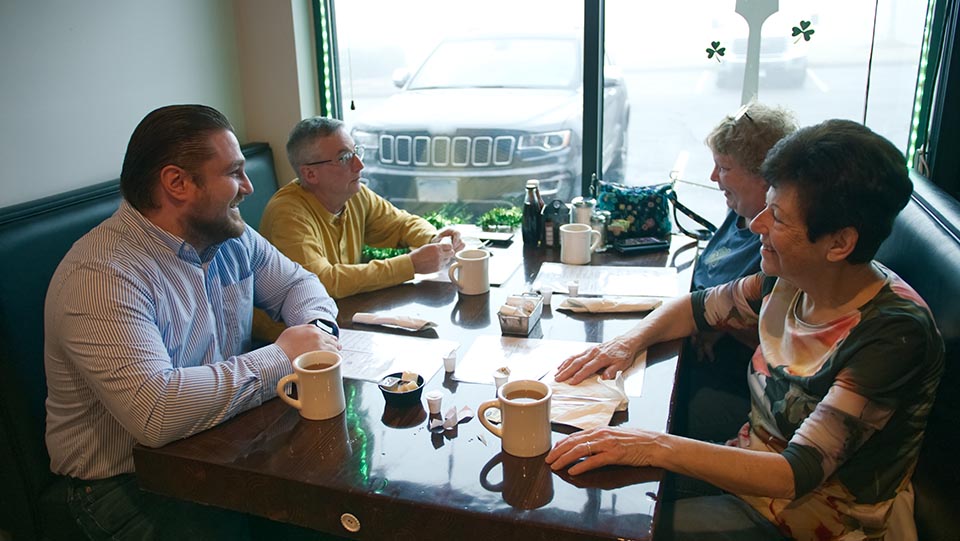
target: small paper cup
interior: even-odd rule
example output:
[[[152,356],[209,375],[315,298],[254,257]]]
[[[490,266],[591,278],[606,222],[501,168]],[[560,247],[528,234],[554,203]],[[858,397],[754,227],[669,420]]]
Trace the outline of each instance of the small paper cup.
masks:
[[[542,297],[544,306],[550,306],[553,292],[551,288],[545,287],[540,289],[540,293]]]
[[[455,371],[456,366],[457,356],[455,351],[448,354],[444,357],[444,366],[445,372],[451,373]]]
[[[441,410],[442,396],[442,392],[434,390],[429,392],[425,395],[427,401],[429,412],[432,414],[439,414]]]

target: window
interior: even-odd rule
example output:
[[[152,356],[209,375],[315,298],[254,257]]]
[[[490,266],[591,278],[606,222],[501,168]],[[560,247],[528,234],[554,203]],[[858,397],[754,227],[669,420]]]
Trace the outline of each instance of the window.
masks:
[[[471,3],[442,1],[352,0],[335,5],[342,115],[358,143],[367,147],[365,176],[370,187],[399,206],[419,213],[453,203],[481,211],[495,204],[520,203],[526,178],[539,178],[546,198],[568,200],[580,191],[581,159],[584,2],[572,0],[492,1]],[[727,210],[709,177],[713,160],[702,141],[715,124],[740,106],[748,25],[735,11],[736,0],[676,0],[672,2],[605,1],[605,47],[601,168],[603,179],[650,185],[677,176],[680,198],[718,224]],[[764,23],[761,37],[758,100],[793,109],[801,126],[836,117],[862,121],[907,151],[927,4],[927,0],[891,0],[848,2],[817,0],[779,0],[779,10]],[[706,55],[715,41],[725,54]],[[813,30],[808,41],[792,29]]]
[[[680,199],[715,223],[720,223],[727,211],[722,198],[709,178],[713,165],[711,154],[703,141],[710,131],[726,114],[733,114],[740,106],[748,31],[746,20],[735,12],[735,0],[677,0],[673,2],[636,2],[629,0],[606,0],[605,30],[607,51],[622,69],[631,103],[626,179],[631,184],[650,184],[667,181],[672,171],[683,181],[676,186]],[[779,10],[762,25],[758,101],[791,109],[802,127],[830,118],[844,118],[863,122],[866,107],[866,124],[895,143],[906,155],[927,5],[926,0],[879,0],[874,37],[874,2],[842,2],[819,0],[779,0]],[[806,20],[813,32],[808,42],[792,30]],[[724,49],[724,55],[707,55],[707,49]],[[867,100],[868,72],[870,77],[869,96]]]

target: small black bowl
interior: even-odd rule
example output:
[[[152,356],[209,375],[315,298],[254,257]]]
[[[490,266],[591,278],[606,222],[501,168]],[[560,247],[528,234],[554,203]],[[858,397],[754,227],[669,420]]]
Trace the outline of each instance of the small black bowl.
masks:
[[[417,383],[417,388],[411,391],[403,392],[397,392],[386,389],[384,386],[378,383],[378,385],[386,401],[387,405],[394,407],[407,407],[416,404],[421,404],[421,398],[424,382],[424,378],[418,374]],[[394,377],[398,378],[402,377],[402,372],[398,372],[389,374],[383,377]]]

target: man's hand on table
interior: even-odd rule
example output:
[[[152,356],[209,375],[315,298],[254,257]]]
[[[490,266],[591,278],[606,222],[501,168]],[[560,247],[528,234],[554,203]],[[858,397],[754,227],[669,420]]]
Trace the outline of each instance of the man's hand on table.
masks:
[[[321,350],[325,351],[338,352],[341,348],[337,338],[312,324],[304,324],[287,328],[280,335],[275,342],[285,353],[291,362],[300,355],[307,352]]]

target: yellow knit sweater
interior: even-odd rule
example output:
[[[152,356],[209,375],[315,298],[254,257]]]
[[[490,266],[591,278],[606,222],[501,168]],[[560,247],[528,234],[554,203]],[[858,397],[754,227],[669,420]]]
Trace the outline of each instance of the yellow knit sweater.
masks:
[[[379,248],[418,247],[428,243],[437,233],[436,229],[424,219],[399,209],[363,185],[358,193],[348,200],[343,211],[338,215],[331,213],[311,194],[294,181],[279,189],[268,202],[258,230],[284,254],[318,276],[330,295],[335,299],[400,284],[414,277],[414,267],[409,255],[361,263],[362,247],[368,245]],[[254,319],[254,337],[274,340],[284,327],[273,322],[259,310]]]

